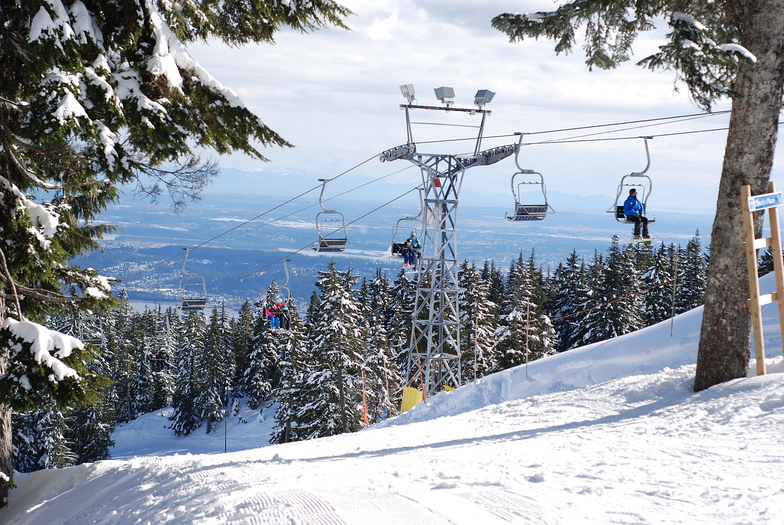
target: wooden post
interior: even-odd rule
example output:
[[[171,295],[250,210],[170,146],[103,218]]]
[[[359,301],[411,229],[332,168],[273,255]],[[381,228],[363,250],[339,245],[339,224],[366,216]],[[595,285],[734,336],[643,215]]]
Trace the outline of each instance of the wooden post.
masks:
[[[778,300],[778,306],[780,326],[784,338],[784,262],[782,258],[782,245],[777,206],[767,203],[754,209],[768,209],[770,221],[771,237],[756,238],[753,222],[753,216],[754,210],[750,210],[749,200],[752,196],[750,186],[744,185],[741,189],[744,228],[746,240],[743,244],[746,255],[749,278],[750,296],[748,304],[751,313],[754,338],[757,375],[764,375],[766,371],[762,316],[761,306]],[[760,291],[758,269],[757,249],[771,247],[774,263],[774,275],[776,283],[776,292],[762,295]],[[775,184],[771,180],[768,185],[769,194],[775,193]],[[781,195],[778,195],[780,201]]]
[[[766,370],[760,296],[757,249],[753,221],[753,212],[747,211],[748,199],[751,195],[751,189],[749,185],[744,185],[741,190],[742,194],[743,221],[746,240],[743,244],[746,254],[749,279],[750,297],[748,301],[748,306],[751,312],[755,349],[757,375],[765,375]]]
[[[778,207],[773,207],[769,209],[769,214],[771,234],[771,249],[773,257],[774,267],[774,276],[776,284],[776,289],[780,328],[782,337],[782,352],[784,355],[784,263],[779,219],[778,212]],[[768,182],[768,193],[775,193],[775,184],[772,180]]]

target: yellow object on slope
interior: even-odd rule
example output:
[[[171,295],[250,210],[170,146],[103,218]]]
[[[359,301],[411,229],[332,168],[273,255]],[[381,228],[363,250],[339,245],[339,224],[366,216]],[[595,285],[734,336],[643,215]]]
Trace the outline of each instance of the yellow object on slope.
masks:
[[[401,414],[411,409],[417,404],[423,400],[423,395],[421,391],[415,388],[411,387],[404,387],[401,408]]]

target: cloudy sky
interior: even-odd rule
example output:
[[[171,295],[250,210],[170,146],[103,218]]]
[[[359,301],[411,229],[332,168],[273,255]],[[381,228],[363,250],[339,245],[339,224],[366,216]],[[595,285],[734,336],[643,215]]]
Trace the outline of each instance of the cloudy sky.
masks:
[[[279,34],[274,45],[248,46],[236,49],[216,44],[190,46],[193,56],[224,84],[235,90],[250,109],[297,147],[290,149],[266,149],[267,164],[239,155],[219,159],[221,166],[248,170],[299,170],[318,178],[332,178],[391,147],[407,142],[400,84],[414,84],[419,104],[438,104],[432,88],[454,86],[457,106],[470,107],[477,88],[496,92],[485,128],[486,147],[516,142],[515,132],[533,133],[524,142],[586,137],[592,141],[526,146],[520,156],[521,167],[535,169],[545,176],[548,190],[579,195],[614,195],[622,175],[645,168],[643,140],[632,138],[650,134],[652,191],[649,207],[710,209],[715,203],[726,131],[675,135],[670,134],[727,127],[728,115],[586,130],[554,134],[534,134],[545,131],[699,113],[684,91],[676,91],[674,73],[647,71],[633,64],[657,49],[667,28],[639,37],[632,61],[613,71],[587,71],[580,46],[572,55],[555,55],[552,42],[544,40],[510,44],[506,36],[490,27],[491,17],[504,12],[524,12],[553,9],[551,0],[342,0],[356,14],[347,20],[350,31],[329,28],[307,35],[287,32]],[[510,199],[509,180],[516,169],[513,157],[490,167],[477,167],[466,173],[461,202],[469,202],[467,191]],[[382,177],[407,166],[406,160],[383,164],[373,159],[343,180],[348,186],[363,178]],[[414,126],[415,141],[472,137],[475,128]],[[429,153],[471,152],[471,141],[422,145],[417,150]],[[411,169],[385,179],[383,184],[405,188],[416,184],[421,175]],[[479,118],[438,113],[452,124],[476,125]],[[600,138],[630,137],[630,140],[595,141]],[[730,104],[722,102],[715,110],[727,110]],[[774,179],[782,173],[777,166]]]

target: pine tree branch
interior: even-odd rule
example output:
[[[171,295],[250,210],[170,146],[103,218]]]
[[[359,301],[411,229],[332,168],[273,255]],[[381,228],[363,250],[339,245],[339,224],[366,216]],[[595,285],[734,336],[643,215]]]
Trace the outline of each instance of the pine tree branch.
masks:
[[[70,183],[54,184],[46,182],[37,177],[28,167],[21,163],[11,148],[6,147],[6,152],[14,165],[18,170],[21,173],[37,187],[48,190],[57,190],[108,184],[112,184],[110,179],[93,180],[77,183]]]
[[[17,315],[21,317],[21,308],[18,295],[17,290],[16,284],[13,279],[8,268],[6,259],[4,253],[0,249],[0,262],[2,265],[5,279],[8,283],[11,288],[12,292],[12,296],[15,302]]]
[[[62,304],[67,304],[70,302],[70,298],[64,295],[51,292],[43,293],[39,291],[25,287],[15,282],[12,284],[16,287],[15,294],[11,294],[0,291],[0,298],[8,299],[15,298],[21,299],[30,298],[49,303]],[[7,281],[6,277],[2,275],[2,281]]]

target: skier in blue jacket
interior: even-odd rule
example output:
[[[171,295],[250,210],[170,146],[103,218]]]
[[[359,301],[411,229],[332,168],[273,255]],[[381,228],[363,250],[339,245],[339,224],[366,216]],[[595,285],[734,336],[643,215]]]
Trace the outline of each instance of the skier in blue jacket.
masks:
[[[624,204],[624,213],[627,219],[634,222],[634,227],[633,234],[635,239],[640,239],[640,230],[642,226],[642,239],[649,239],[648,220],[645,214],[644,206],[637,198],[637,190],[633,188],[629,191],[629,195]]]

